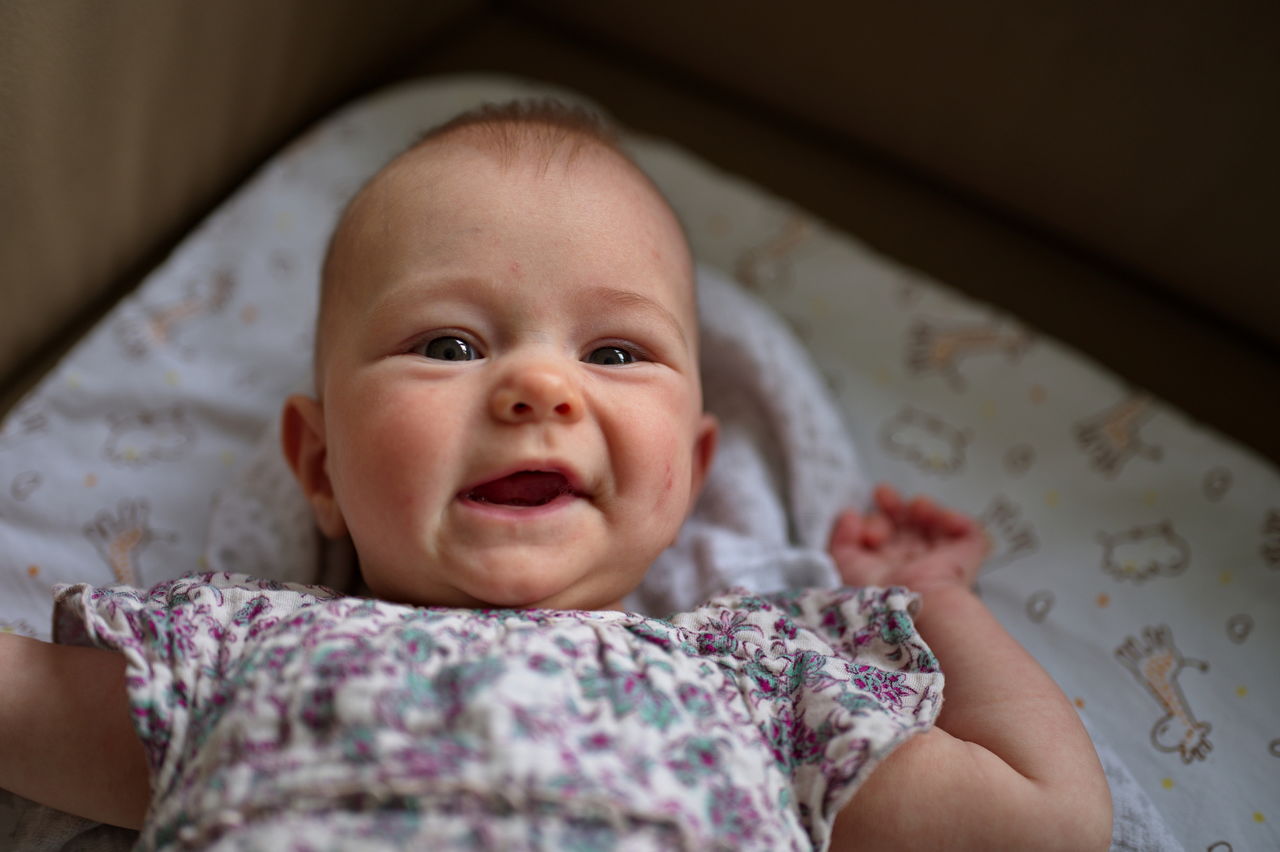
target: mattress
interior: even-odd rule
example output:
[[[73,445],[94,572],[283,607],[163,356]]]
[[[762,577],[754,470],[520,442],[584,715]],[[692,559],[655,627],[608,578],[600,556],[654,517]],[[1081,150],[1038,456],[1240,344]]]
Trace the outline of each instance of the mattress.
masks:
[[[981,594],[1000,620],[1047,668],[1183,845],[1220,851],[1280,848],[1280,677],[1280,475],[1267,462],[1031,328],[867,248],[812,215],[661,140],[629,136],[626,145],[678,210],[700,263],[722,270],[777,313],[806,346],[840,408],[869,478],[936,497],[981,519],[996,546],[980,580]],[[370,96],[335,114],[273,158],[114,310],[5,418],[0,434],[0,629],[48,639],[52,586],[66,582],[150,584],[213,566],[236,568],[211,547],[211,519],[228,482],[251,473],[284,395],[307,385],[319,258],[342,205],[372,172],[426,128],[482,101],[555,92],[548,87],[510,78],[468,76],[413,82]],[[296,516],[276,518],[274,548],[306,555],[279,570],[283,579],[324,580],[324,551]],[[0,799],[0,839],[14,834],[21,808]],[[1173,848],[1154,828],[1142,848]]]

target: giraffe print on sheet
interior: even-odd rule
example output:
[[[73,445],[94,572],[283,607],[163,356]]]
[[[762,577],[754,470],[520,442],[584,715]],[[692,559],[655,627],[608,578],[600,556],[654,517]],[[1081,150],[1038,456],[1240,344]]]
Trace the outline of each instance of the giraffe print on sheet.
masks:
[[[1025,331],[1009,331],[992,324],[948,326],[919,321],[909,330],[906,360],[908,369],[915,374],[939,373],[954,391],[965,390],[965,381],[959,370],[959,363],[968,358],[989,353],[1003,353],[1011,363],[1019,360],[1030,344],[1030,337]]]
[[[1140,457],[1153,461],[1161,459],[1164,451],[1159,447],[1145,444],[1138,433],[1143,424],[1154,414],[1152,398],[1144,395],[1134,395],[1076,424],[1074,431],[1077,442],[1090,457],[1093,467],[1109,478],[1114,478],[1133,457]]]
[[[813,225],[801,214],[792,214],[784,223],[777,234],[762,244],[746,249],[739,258],[735,270],[737,278],[749,288],[758,292],[764,289],[775,289],[789,284],[791,277],[791,256],[794,250],[809,238]]]
[[[1020,506],[1002,495],[997,495],[977,519],[985,529],[992,550],[986,562],[989,567],[1001,566],[1037,551],[1039,542],[1033,525],[1023,517]]]
[[[114,326],[115,334],[125,353],[132,358],[143,358],[153,349],[172,344],[179,327],[204,315],[220,312],[227,305],[235,282],[231,273],[225,269],[216,271],[211,277],[194,280],[188,283],[185,294],[179,299],[156,308],[144,308],[141,316],[128,316]]]
[[[1148,691],[1165,713],[1152,726],[1150,737],[1153,745],[1159,751],[1178,754],[1184,764],[1205,760],[1213,747],[1207,738],[1212,726],[1195,718],[1177,679],[1183,668],[1192,667],[1206,673],[1210,667],[1207,662],[1185,658],[1174,643],[1171,631],[1166,625],[1143,628],[1142,638],[1128,637],[1115,651],[1115,656]]]
[[[110,569],[117,582],[133,586],[141,586],[138,564],[139,554],[147,545],[156,540],[171,541],[175,538],[172,534],[158,532],[149,526],[150,507],[147,500],[139,498],[135,500],[124,499],[120,501],[115,512],[104,510],[98,512],[92,521],[84,526],[83,531]]]

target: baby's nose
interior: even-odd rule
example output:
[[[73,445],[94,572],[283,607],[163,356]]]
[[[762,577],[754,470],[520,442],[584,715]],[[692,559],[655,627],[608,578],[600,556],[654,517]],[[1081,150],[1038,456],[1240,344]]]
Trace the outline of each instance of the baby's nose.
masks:
[[[579,420],[583,413],[583,401],[577,386],[562,370],[546,365],[529,365],[512,371],[496,388],[491,399],[491,412],[496,419],[510,423],[533,422],[550,419],[572,422]]]

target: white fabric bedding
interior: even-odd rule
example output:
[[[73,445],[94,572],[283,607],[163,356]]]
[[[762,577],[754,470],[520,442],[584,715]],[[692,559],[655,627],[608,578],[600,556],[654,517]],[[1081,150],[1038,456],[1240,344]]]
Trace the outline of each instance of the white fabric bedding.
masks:
[[[636,138],[632,151],[680,212],[701,262],[728,271],[780,314],[802,338],[838,401],[870,481],[888,479],[906,490],[931,493],[982,518],[999,547],[981,582],[986,601],[1085,712],[1109,759],[1131,771],[1137,812],[1148,797],[1186,847],[1242,850],[1280,846],[1280,728],[1275,653],[1280,641],[1280,475],[1269,465],[1051,341],[866,249],[804,213],[664,143]],[[323,245],[341,204],[368,175],[421,131],[478,102],[549,91],[510,79],[467,77],[404,85],[345,109],[278,155],[88,336],[0,426],[0,628],[47,638],[52,585],[63,582],[150,584],[208,566],[240,571],[280,551],[307,556],[277,567],[281,579],[330,581],[341,576],[342,554],[329,552],[331,573],[315,576],[321,554],[290,484],[257,459],[273,453],[269,430],[283,395],[307,383],[316,273]],[[1154,818],[1146,835],[1139,820],[1118,848],[1174,848]],[[224,503],[228,490],[257,493],[265,508],[250,525]],[[705,589],[667,586],[646,601],[656,608]],[[0,841],[14,832],[11,803],[0,799]],[[822,567],[805,557],[779,564],[802,566],[810,580]]]

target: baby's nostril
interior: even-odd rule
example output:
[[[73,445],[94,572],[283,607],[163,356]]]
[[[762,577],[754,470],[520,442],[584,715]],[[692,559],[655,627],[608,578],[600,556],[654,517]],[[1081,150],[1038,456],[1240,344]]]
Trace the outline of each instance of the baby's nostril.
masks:
[[[560,403],[555,408],[556,413],[563,415],[568,414],[570,410],[570,406],[566,403]]]
[[[516,402],[513,407],[513,411],[518,414],[523,414],[530,410],[530,406],[523,402]]]

